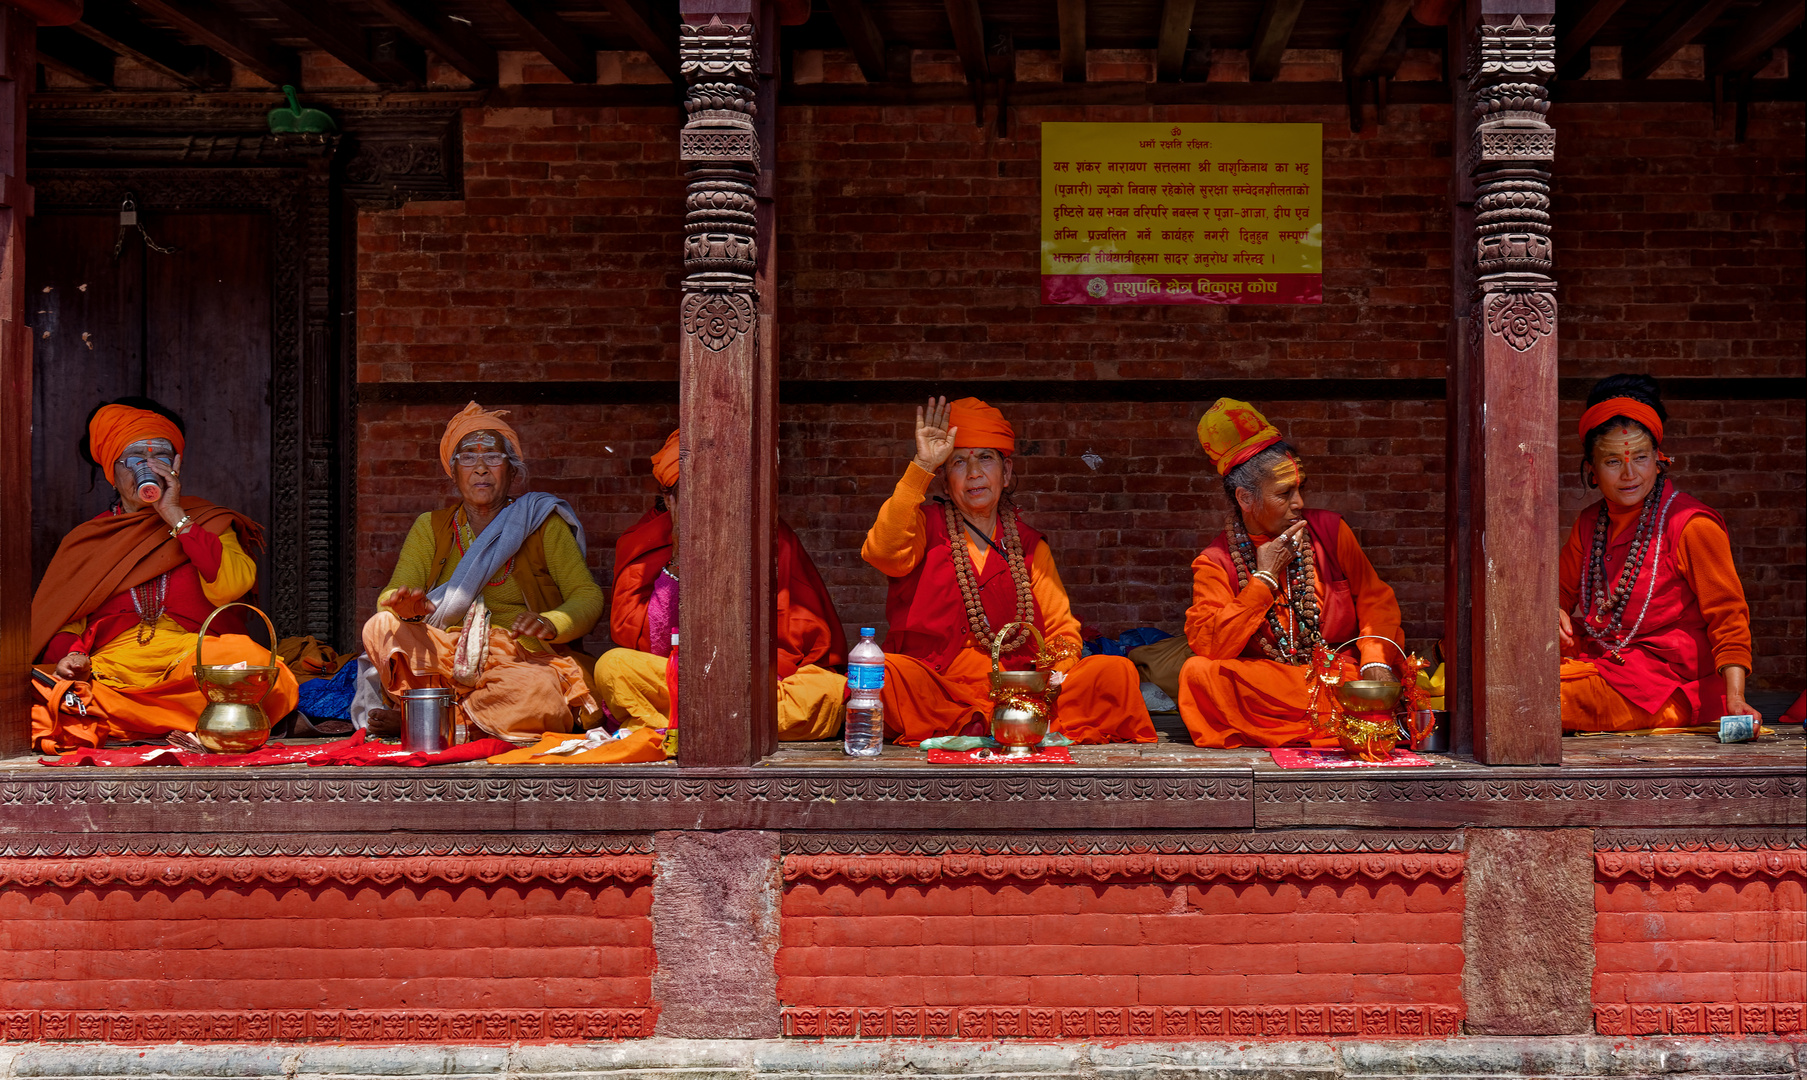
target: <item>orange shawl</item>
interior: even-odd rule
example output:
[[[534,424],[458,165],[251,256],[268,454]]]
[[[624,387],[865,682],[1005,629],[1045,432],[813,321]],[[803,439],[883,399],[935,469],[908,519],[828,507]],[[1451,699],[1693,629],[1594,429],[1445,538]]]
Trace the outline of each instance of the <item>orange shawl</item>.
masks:
[[[145,583],[189,560],[179,541],[170,536],[167,524],[155,512],[100,516],[78,525],[62,540],[34,596],[31,611],[31,657],[39,655],[61,627],[94,611],[120,591]],[[242,546],[248,553],[262,549],[263,529],[241,514],[195,497],[183,497],[179,503],[196,525],[218,534],[231,527],[237,531]]]

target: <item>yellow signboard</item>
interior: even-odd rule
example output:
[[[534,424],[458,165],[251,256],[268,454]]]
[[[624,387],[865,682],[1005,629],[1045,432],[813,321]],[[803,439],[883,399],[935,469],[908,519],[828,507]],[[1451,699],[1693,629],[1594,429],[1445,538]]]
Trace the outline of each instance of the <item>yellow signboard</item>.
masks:
[[[1320,303],[1322,299],[1322,132],[1319,124],[1149,123],[1048,123],[1042,124],[1042,299],[1057,304],[1233,304]]]

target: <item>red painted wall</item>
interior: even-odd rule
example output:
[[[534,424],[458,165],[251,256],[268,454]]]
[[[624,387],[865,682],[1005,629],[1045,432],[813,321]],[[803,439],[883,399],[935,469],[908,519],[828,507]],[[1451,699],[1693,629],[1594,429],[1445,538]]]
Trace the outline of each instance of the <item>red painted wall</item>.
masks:
[[[1018,108],[1008,139],[971,125],[969,109],[788,108],[783,111],[779,188],[781,374],[788,380],[1442,377],[1448,312],[1448,110],[1396,105],[1382,124],[1351,135],[1341,108]],[[552,379],[671,380],[675,375],[682,186],[670,109],[473,110],[466,114],[466,200],[361,215],[358,307],[360,379],[366,383]],[[1743,145],[1712,135],[1707,105],[1558,106],[1552,119],[1565,134],[1556,172],[1563,376],[1591,377],[1626,368],[1677,376],[1803,374],[1803,107],[1758,103]],[[1056,308],[1037,304],[1037,163],[1041,120],[1322,121],[1326,140],[1326,303],[1319,307]],[[1190,434],[1202,402],[1010,408],[1026,441],[1024,513],[1048,533],[1087,630],[1111,634],[1148,622],[1175,630],[1189,598],[1188,563],[1220,519],[1212,480]],[[1683,484],[1726,512],[1754,611],[1760,685],[1798,687],[1807,676],[1807,508],[1801,503],[1804,417],[1800,402],[1672,402]],[[1408,637],[1420,648],[1441,631],[1441,403],[1261,402],[1308,453],[1316,500],[1346,513],[1401,598]],[[793,406],[781,412],[781,512],[803,535],[850,626],[878,622],[884,583],[857,559],[858,542],[907,455],[909,407]],[[672,423],[671,405],[526,408],[537,485],[574,498],[591,531],[593,568],[607,573],[613,536],[648,505],[645,459]],[[437,427],[454,409],[364,405],[359,462],[360,610],[368,613],[412,516],[442,504],[449,488],[433,461]],[[1585,493],[1566,479],[1563,530]],[[1088,448],[1106,460],[1096,473],[1077,460]]]

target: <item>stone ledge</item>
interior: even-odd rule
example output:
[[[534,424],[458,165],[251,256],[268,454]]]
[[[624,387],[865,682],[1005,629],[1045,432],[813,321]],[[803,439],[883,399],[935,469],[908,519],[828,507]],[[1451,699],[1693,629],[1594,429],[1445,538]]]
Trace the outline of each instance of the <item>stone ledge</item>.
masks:
[[[0,1080],[101,1080],[146,1077],[204,1080],[267,1077],[295,1080],[433,1076],[477,1080],[578,1080],[781,1080],[785,1078],[886,1076],[1097,1080],[1157,1077],[1163,1080],[1368,1080],[1407,1076],[1417,1080],[1517,1076],[1547,1078],[1744,1078],[1748,1080],[1806,1080],[1807,1041],[1774,1039],[1526,1037],[1400,1042],[1326,1042],[1092,1043],[740,1040],[653,1039],[585,1045],[439,1046],[285,1046],[29,1044],[0,1049]]]

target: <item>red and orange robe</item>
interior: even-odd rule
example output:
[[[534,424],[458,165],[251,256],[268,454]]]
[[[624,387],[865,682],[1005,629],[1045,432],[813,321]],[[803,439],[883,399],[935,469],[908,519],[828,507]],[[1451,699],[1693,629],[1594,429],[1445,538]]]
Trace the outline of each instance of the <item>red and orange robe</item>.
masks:
[[[1608,583],[1616,581],[1631,547],[1642,506],[1622,510],[1601,501],[1581,512],[1562,551],[1560,565],[1561,608],[1573,615],[1576,647],[1565,652],[1561,667],[1561,712],[1564,731],[1630,731],[1716,722],[1725,710],[1725,682],[1720,672],[1729,665],[1750,669],[1752,658],[1749,610],[1732,558],[1727,530],[1720,515],[1694,498],[1677,491],[1661,526],[1662,549],[1653,571],[1647,566],[1633,586],[1623,619],[1627,630],[1642,617],[1635,640],[1616,657],[1584,631],[1578,610],[1581,578],[1601,512],[1610,513],[1604,564]]]
[[[1196,744],[1209,747],[1275,747],[1290,744],[1336,747],[1336,735],[1316,732],[1307,715],[1309,665],[1291,665],[1267,657],[1261,643],[1275,644],[1266,616],[1279,598],[1262,580],[1252,578],[1239,589],[1226,530],[1193,561],[1194,599],[1186,617],[1185,634],[1195,657],[1185,662],[1180,677],[1178,708]],[[1321,636],[1333,649],[1360,635],[1374,635],[1402,644],[1400,611],[1394,593],[1378,576],[1346,522],[1332,511],[1304,510],[1313,553]],[[1383,641],[1363,640],[1340,654],[1350,675],[1360,663],[1400,663],[1399,653]],[[1251,534],[1250,540],[1257,549],[1272,537]],[[1285,609],[1283,626],[1291,628],[1291,611]]]
[[[180,504],[193,521],[176,539],[152,506],[129,513],[107,512],[76,527],[62,541],[33,599],[31,651],[52,666],[74,651],[90,656],[91,674],[88,681],[47,686],[33,680],[32,739],[41,753],[105,745],[106,741],[164,737],[172,731],[192,731],[206,701],[192,675],[197,631],[216,607],[249,593],[256,581],[255,562],[244,548],[260,549],[263,529],[244,516],[198,498],[184,497]],[[272,654],[247,636],[243,608],[223,612],[210,626],[203,659],[210,665],[269,665]],[[296,678],[279,662],[277,683],[261,705],[273,721],[293,711],[299,699]],[[86,707],[86,716],[65,706],[66,693],[72,690]],[[161,595],[161,613],[139,611]]]
[[[828,740],[838,734],[842,724],[845,677],[830,668],[845,665],[847,648],[840,620],[816,567],[792,528],[780,521],[774,535],[777,570],[776,637],[777,713],[780,741]],[[647,612],[658,577],[670,562],[672,551],[671,514],[652,510],[618,539],[610,617],[611,637],[619,647],[604,654],[595,665],[597,691],[622,723],[665,728],[673,706],[666,678],[667,658],[654,654]]]
[[[956,575],[944,514],[939,505],[923,506],[933,475],[911,462],[881,511],[862,548],[863,559],[889,577],[885,683],[881,694],[888,738],[910,746],[932,737],[988,731],[992,705],[989,695],[990,653],[973,639]],[[1098,655],[1062,663],[1064,677],[1052,728],[1078,743],[1153,742],[1156,738],[1133,663],[1124,657]],[[1037,626],[1050,645],[1065,639],[1078,646],[1082,634],[1046,541],[1019,519],[1017,525],[1028,565]],[[1017,597],[1005,558],[964,537],[990,627],[998,630],[1015,619]],[[1024,646],[1003,657],[1006,669],[1027,670],[1037,647],[1032,637]]]

